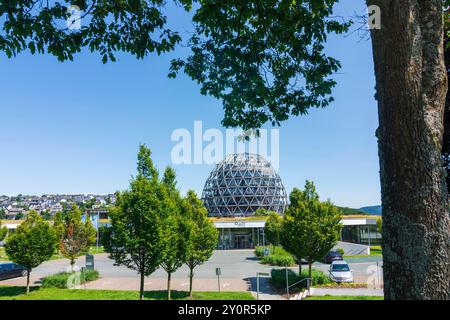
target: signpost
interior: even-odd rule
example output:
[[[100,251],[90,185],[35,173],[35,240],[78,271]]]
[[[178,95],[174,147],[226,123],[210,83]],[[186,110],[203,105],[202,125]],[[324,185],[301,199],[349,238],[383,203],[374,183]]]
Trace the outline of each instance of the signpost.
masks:
[[[259,280],[260,276],[264,276],[268,277],[270,276],[269,273],[267,273],[257,272],[257,300],[259,300],[259,290],[260,292],[259,288],[260,288],[259,284]]]
[[[217,267],[219,268],[216,268],[216,273],[218,280],[218,288],[219,294],[221,290],[220,287],[220,282],[221,268]]]
[[[91,270],[95,269],[94,268],[94,255],[90,254],[86,254],[86,269]]]

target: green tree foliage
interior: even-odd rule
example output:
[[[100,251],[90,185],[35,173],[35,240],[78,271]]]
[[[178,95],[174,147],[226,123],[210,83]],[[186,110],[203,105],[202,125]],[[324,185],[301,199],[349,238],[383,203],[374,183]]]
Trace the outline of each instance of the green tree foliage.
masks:
[[[273,247],[280,245],[281,243],[281,238],[283,219],[280,215],[275,212],[271,212],[271,213],[265,224],[264,232],[267,240],[272,244],[272,249],[274,255],[275,253],[275,248]]]
[[[250,129],[257,129],[267,122],[277,125],[288,119],[290,115],[306,114],[311,107],[326,107],[333,100],[330,94],[336,83],[329,77],[340,68],[340,63],[335,59],[326,55],[324,51],[324,44],[329,33],[340,34],[348,29],[349,24],[333,18],[333,6],[338,0],[308,0],[304,1],[278,0],[251,0],[247,1],[233,0],[226,1],[204,0],[193,17],[195,32],[189,41],[193,54],[185,60],[178,59],[173,60],[169,76],[174,77],[181,69],[201,85],[201,93],[211,95],[222,100],[225,113],[223,124],[227,127],[241,127],[245,130]]]
[[[23,212],[18,212],[15,217],[15,220],[20,220],[24,219],[25,216]]]
[[[266,210],[268,209],[263,208],[259,208],[252,214],[255,216],[261,217],[268,216],[273,212],[271,211]]]
[[[63,1],[20,0],[0,1],[0,50],[5,52],[10,58],[25,50],[33,53],[47,53],[57,57],[59,61],[73,60],[73,55],[85,48],[91,51],[101,53],[103,63],[116,60],[114,53],[119,52],[126,52],[141,58],[152,52],[161,53],[171,51],[181,39],[179,35],[166,27],[166,18],[163,13],[165,1],[159,0],[100,1],[92,0]],[[80,15],[81,20],[71,19],[70,5],[76,5],[81,10]],[[185,9],[189,9],[191,5],[191,0],[177,0]],[[79,21],[81,25],[80,29],[73,28]],[[66,25],[66,21],[74,23]]]
[[[189,276],[190,280],[189,295],[192,296],[193,286],[194,269],[208,260],[211,256],[218,240],[218,232],[214,225],[207,217],[207,211],[202,202],[191,189],[183,200],[182,212],[182,216],[189,221],[190,229],[188,243],[189,241],[189,254],[186,263],[189,269]]]
[[[1,220],[0,221],[0,241],[3,241],[6,236],[8,232],[8,229],[6,227],[2,227]]]
[[[48,221],[52,219],[52,216],[49,210],[45,210],[41,212],[41,217],[42,215],[43,219]]]
[[[382,218],[377,218],[376,224],[377,228],[377,232],[381,234],[382,232]]]
[[[290,195],[290,204],[285,214],[283,224],[282,237],[283,245],[288,252],[295,256],[300,265],[301,259],[304,258],[308,261],[309,267],[309,275],[311,276],[312,262],[322,259],[325,255],[338,241],[342,227],[340,210],[329,202],[321,202],[312,182],[307,181],[303,192],[295,187]]]
[[[5,219],[6,218],[6,214],[4,209],[0,209],[0,220]]]
[[[128,190],[116,194],[117,198],[115,207],[110,212],[111,225],[105,245],[106,250],[114,261],[114,265],[122,265],[137,271],[140,276],[140,299],[144,298],[144,277],[153,273],[163,261],[165,245],[163,224],[170,211],[174,206],[169,197],[167,188],[160,180],[151,160],[151,152],[145,145],[141,145],[138,155],[138,175],[132,179]]]
[[[30,211],[25,221],[18,226],[15,232],[8,236],[5,246],[6,253],[9,259],[14,262],[25,267],[27,271],[27,293],[29,293],[30,277],[32,269],[38,266],[43,262],[50,259],[55,250],[55,246],[57,239],[54,231],[52,227],[40,217],[38,213],[34,211]]]
[[[59,249],[61,254],[65,257],[70,260],[70,265],[73,270],[76,258],[89,252],[90,245],[95,242],[96,231],[87,215],[85,223],[82,220],[82,212],[74,203],[62,219],[55,222],[54,226],[55,232],[59,237]]]
[[[171,275],[186,262],[190,249],[189,237],[190,229],[190,222],[182,216],[180,211],[182,200],[178,191],[176,188],[176,176],[174,170],[169,167],[165,170],[162,182],[167,192],[166,210],[162,220],[163,237],[163,256],[161,266],[167,273],[167,299],[171,301]]]

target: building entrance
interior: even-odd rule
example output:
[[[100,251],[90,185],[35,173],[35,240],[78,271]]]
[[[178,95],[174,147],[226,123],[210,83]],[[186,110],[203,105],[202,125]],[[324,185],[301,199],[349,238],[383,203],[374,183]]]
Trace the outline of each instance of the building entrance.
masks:
[[[234,248],[237,249],[244,249],[251,248],[249,244],[249,235],[245,234],[235,234],[234,237]]]

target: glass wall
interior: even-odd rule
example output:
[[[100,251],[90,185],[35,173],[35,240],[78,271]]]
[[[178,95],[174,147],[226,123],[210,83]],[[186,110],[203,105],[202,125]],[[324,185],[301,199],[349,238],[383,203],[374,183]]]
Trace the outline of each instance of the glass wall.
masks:
[[[377,232],[377,225],[351,225],[349,226],[344,226],[342,232],[341,240],[347,242],[369,245],[381,245],[381,234]]]
[[[264,228],[223,228],[219,229],[218,228],[219,234],[218,244],[217,248],[221,250],[238,249],[251,249],[257,246],[264,245],[266,242],[264,232]]]

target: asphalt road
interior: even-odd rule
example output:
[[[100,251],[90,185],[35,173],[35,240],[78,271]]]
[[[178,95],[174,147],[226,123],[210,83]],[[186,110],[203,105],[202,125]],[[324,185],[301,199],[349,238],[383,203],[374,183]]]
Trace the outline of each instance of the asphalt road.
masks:
[[[220,267],[223,277],[232,278],[241,278],[254,277],[257,272],[269,272],[273,267],[261,264],[255,256],[253,250],[235,250],[223,251],[219,250],[214,252],[210,260],[195,269],[195,276],[201,278],[206,278],[215,277],[215,268]],[[95,268],[100,271],[101,275],[105,277],[136,277],[137,273],[134,271],[122,266],[114,266],[112,260],[108,258],[107,254],[97,254],[95,257]],[[371,270],[377,265],[377,260],[381,266],[381,257],[376,258],[372,257],[369,259],[353,259],[348,261],[351,268],[354,272],[355,277],[362,278],[367,278],[370,274]],[[66,270],[70,266],[67,259],[47,261],[32,271],[36,275],[43,276]],[[185,278],[188,274],[188,268],[185,265],[172,275],[175,278]],[[314,267],[328,273],[329,265],[315,262]],[[160,268],[151,275],[151,277],[166,277],[166,272]],[[85,266],[85,257],[80,257],[75,264],[80,267]],[[291,268],[297,271],[298,267]]]
[[[209,261],[195,269],[195,277],[198,279],[212,279],[216,277],[215,271],[217,267],[221,267],[221,277],[225,279],[245,279],[249,281],[254,281],[257,272],[261,272],[270,273],[271,269],[281,267],[273,267],[261,264],[255,256],[253,250],[231,250],[229,251],[215,251]],[[107,254],[97,254],[95,257],[95,267],[104,278],[119,278],[123,279],[130,278],[136,279],[138,275],[135,271],[122,266],[114,266],[113,261],[108,258]],[[369,279],[378,281],[381,277],[374,272],[377,270],[377,261],[381,266],[381,257],[376,261],[366,261],[363,259],[353,259],[349,264],[354,273],[355,282],[365,282]],[[69,261],[65,259],[57,260],[47,261],[32,271],[33,279],[38,279],[44,276],[68,270],[69,266]],[[183,266],[171,276],[175,279],[186,279],[188,275],[188,270],[186,266]],[[160,268],[151,275],[148,279],[165,279],[167,276],[166,272]],[[315,262],[314,267],[328,273],[329,265]],[[79,267],[85,266],[85,258],[81,257],[75,264]],[[298,266],[291,268],[297,272]],[[302,267],[307,268],[307,264]]]

